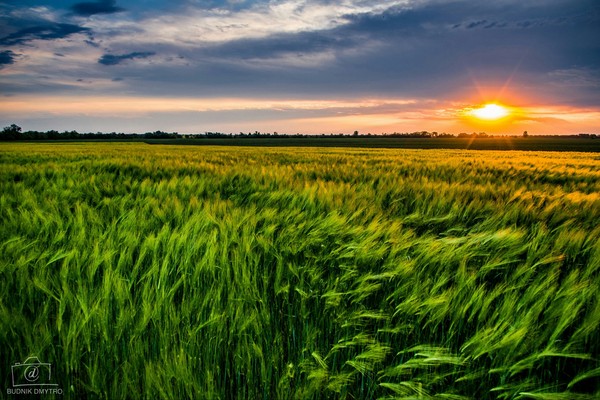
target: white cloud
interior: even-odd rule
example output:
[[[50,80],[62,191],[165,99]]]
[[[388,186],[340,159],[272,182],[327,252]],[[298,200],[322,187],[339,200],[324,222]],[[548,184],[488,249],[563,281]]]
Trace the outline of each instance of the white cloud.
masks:
[[[17,8],[9,12],[10,17],[16,20],[40,20],[52,22],[58,22],[60,19],[60,13],[47,7],[39,6],[40,7]]]
[[[378,2],[368,2],[357,0],[346,0],[327,4],[304,0],[286,0],[259,4],[251,8],[235,11],[223,9],[213,9],[209,10],[190,7],[181,14],[173,14],[161,15],[140,20],[128,19],[125,12],[125,19],[115,22],[115,16],[105,17],[99,16],[87,22],[86,27],[92,28],[98,37],[108,39],[114,44],[125,45],[133,43],[139,44],[160,44],[199,47],[209,44],[220,43],[234,40],[262,38],[277,34],[290,34],[331,29],[349,23],[347,16],[368,13],[379,13],[396,6],[408,6],[411,0],[386,0]],[[126,34],[117,34],[125,30]]]

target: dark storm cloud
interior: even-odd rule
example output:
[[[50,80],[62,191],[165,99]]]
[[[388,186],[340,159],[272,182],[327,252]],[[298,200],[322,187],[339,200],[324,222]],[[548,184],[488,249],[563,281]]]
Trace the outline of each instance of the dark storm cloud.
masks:
[[[332,50],[341,50],[357,46],[364,37],[360,38],[350,35],[341,35],[337,32],[333,31],[327,32],[303,32],[292,34],[280,34],[258,39],[243,39],[235,40],[215,45],[209,46],[199,51],[200,54],[219,59],[253,59],[270,58],[288,54],[301,54]]]
[[[472,29],[476,27],[484,25],[488,23],[488,21],[484,19],[485,20],[483,20],[472,22],[467,25],[467,29]]]
[[[585,1],[575,5],[563,3],[536,7],[525,5],[487,4],[475,6],[468,2],[437,3],[408,9],[394,8],[378,14],[370,13],[345,16],[347,24],[328,30],[273,35],[262,38],[234,40],[198,49],[185,55],[193,67],[173,73],[170,68],[143,71],[149,76],[142,78],[154,82],[144,90],[176,90],[190,95],[196,92],[238,94],[296,94],[300,96],[339,95],[387,95],[451,97],[480,82],[495,82],[501,85],[513,78],[516,85],[519,79],[542,82],[551,71],[570,68],[574,65],[596,67],[600,65],[598,46],[589,39],[600,33],[598,26],[588,12],[593,3]],[[331,54],[323,63],[303,64],[303,57],[321,53]],[[286,59],[278,65],[278,56]]]
[[[133,53],[124,54],[120,55],[108,54],[103,55],[97,62],[103,65],[110,66],[119,64],[124,61],[128,60],[139,59],[143,59],[155,55],[155,52],[131,52]]]
[[[124,9],[116,6],[116,1],[112,0],[100,0],[102,1],[90,2],[83,2],[75,4],[70,9],[76,14],[82,16],[89,16],[97,14],[111,14],[119,12],[124,11]]]
[[[0,39],[0,45],[7,46],[12,46],[21,44],[35,40],[46,40],[61,39],[77,33],[90,33],[91,29],[77,25],[65,23],[50,23],[42,25],[30,27],[19,30]]]
[[[598,46],[591,38],[600,36],[600,21],[590,17],[590,10],[599,7],[584,1],[577,5],[550,7],[514,6],[510,8],[491,5],[473,7],[468,3],[436,4],[399,12],[386,12],[380,16],[368,15],[357,17],[352,25],[340,29],[344,31],[352,31],[357,35],[364,34],[383,43],[382,50],[373,56],[378,61],[372,63],[375,70],[403,73],[413,81],[426,78],[429,72],[448,78],[461,70],[476,70],[492,72],[496,70],[504,70],[507,76],[514,72],[517,66],[525,71],[544,72],[558,68],[565,68],[574,64],[599,66],[600,52],[594,51]],[[459,26],[464,29],[452,29]]]
[[[86,40],[83,42],[90,46],[97,48],[101,47],[100,46],[100,45],[92,40]]]
[[[0,52],[0,69],[2,65],[6,65],[13,64],[16,54],[9,50],[5,51]]]

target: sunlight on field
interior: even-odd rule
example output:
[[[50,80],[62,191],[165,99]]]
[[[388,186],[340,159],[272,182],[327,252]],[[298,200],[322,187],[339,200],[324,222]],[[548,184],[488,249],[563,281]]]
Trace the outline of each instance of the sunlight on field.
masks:
[[[600,397],[600,197],[600,160],[596,154],[577,153],[307,148],[196,147],[100,143],[91,144],[0,144],[0,271],[2,359],[13,362],[30,353],[54,365],[59,385],[74,399],[93,392],[98,398],[407,399],[591,399]],[[2,364],[0,374],[10,376],[7,362]]]

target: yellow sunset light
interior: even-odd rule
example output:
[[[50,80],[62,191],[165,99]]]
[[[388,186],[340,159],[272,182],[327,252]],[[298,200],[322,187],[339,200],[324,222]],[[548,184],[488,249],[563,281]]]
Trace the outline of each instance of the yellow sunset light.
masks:
[[[469,114],[474,117],[482,120],[491,121],[498,120],[505,117],[509,115],[509,111],[506,107],[496,104],[491,103],[483,105],[479,108],[472,109]]]

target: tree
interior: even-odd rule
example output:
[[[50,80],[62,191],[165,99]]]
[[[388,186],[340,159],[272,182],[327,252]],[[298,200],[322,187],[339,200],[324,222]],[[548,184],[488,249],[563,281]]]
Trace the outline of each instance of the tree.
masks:
[[[524,131],[522,136],[525,138],[527,138],[529,136],[527,131]]]
[[[11,124],[10,126],[4,128],[1,133],[0,139],[5,140],[17,140],[22,138],[22,128],[19,126],[15,124]]]

